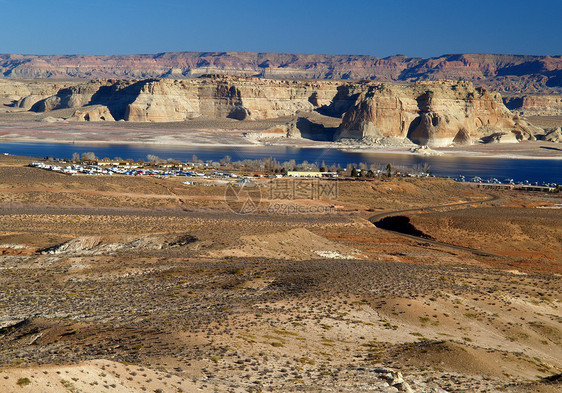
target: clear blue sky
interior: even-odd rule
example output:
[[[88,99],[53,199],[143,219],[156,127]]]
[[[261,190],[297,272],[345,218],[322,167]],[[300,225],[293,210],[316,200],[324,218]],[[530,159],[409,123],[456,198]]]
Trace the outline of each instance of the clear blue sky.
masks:
[[[305,0],[258,1],[212,0],[0,0],[0,53],[47,54],[118,54],[155,53],[169,51],[237,51],[354,54],[364,54],[382,57],[400,53],[410,56],[430,57],[443,54],[475,52],[482,53],[535,54],[562,55],[562,34],[560,26],[562,15],[562,0],[438,0],[365,0],[361,1]]]

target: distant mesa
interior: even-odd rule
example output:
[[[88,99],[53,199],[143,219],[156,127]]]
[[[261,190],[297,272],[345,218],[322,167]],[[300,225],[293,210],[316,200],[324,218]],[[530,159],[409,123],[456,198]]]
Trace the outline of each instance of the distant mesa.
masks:
[[[235,52],[170,52],[153,55],[115,55],[111,56],[55,55],[47,56],[8,54],[0,54],[0,78],[19,79],[34,79],[38,78],[61,79],[77,78],[88,79],[123,79],[170,78],[175,79],[196,77],[206,74],[223,74],[272,78],[361,80],[395,81],[414,82],[424,80],[439,80],[443,79],[471,81],[486,88],[504,93],[517,94],[560,93],[562,88],[562,56],[501,55],[495,54],[453,54],[430,58],[412,58],[401,54],[384,58],[360,55],[337,55]]]

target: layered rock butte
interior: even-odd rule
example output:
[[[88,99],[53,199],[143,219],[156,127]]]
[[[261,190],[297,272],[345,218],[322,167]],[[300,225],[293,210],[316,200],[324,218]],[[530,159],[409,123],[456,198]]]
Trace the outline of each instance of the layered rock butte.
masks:
[[[468,144],[477,139],[500,139],[504,142],[515,142],[534,138],[534,133],[540,130],[511,112],[503,105],[500,94],[488,92],[485,88],[475,88],[472,83],[448,81],[429,82],[425,81],[407,85],[391,85],[383,83],[370,83],[358,86],[347,85],[342,88],[343,96],[357,96],[355,103],[344,115],[342,123],[336,135],[337,140],[346,138],[378,141],[384,138],[407,138],[416,144],[439,146],[453,143]]]

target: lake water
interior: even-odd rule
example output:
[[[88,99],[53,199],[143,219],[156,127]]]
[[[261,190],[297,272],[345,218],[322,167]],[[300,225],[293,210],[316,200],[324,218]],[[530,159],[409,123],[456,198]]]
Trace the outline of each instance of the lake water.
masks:
[[[59,143],[0,143],[0,152],[33,157],[43,157],[48,156],[60,158],[71,157],[73,153],[93,152],[100,158],[146,159],[148,154],[153,154],[165,159],[170,158],[190,162],[194,154],[202,161],[210,160],[217,161],[228,155],[234,161],[272,157],[281,162],[293,159],[298,163],[304,161],[320,163],[324,161],[326,165],[339,164],[344,167],[349,163],[360,163],[374,164],[412,167],[417,164],[429,163],[431,174],[444,177],[455,177],[462,175],[468,178],[479,176],[485,179],[496,178],[502,181],[508,178],[521,181],[562,184],[562,160],[490,158],[442,156],[426,157],[416,155],[354,152],[346,152],[335,149],[304,148],[275,146],[250,146],[246,147],[226,146],[180,146],[133,144],[129,145],[91,144],[84,145]]]

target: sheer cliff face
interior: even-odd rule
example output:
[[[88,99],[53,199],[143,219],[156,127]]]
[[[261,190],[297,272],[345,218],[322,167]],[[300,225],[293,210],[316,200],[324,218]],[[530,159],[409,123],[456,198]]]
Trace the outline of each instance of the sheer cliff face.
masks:
[[[516,111],[525,116],[562,116],[562,95],[524,95],[522,96],[513,96],[504,98],[505,105],[511,110]]]
[[[0,105],[5,105],[28,109],[36,102],[56,94],[61,89],[77,84],[79,82],[59,82],[37,81],[10,81],[0,79]]]
[[[76,78],[138,78],[167,78],[176,79],[196,77],[206,74],[222,74],[271,78],[374,80],[381,81],[404,81],[409,82],[446,79],[471,81],[477,84],[497,91],[516,93],[562,92],[562,56],[542,56],[475,54],[444,55],[432,58],[413,58],[401,55],[379,58],[370,56],[236,52],[176,52],[152,55],[102,56],[73,55],[69,56],[48,56],[0,54],[0,77],[18,79],[49,78],[61,79]]]
[[[474,140],[491,135],[504,135],[503,141],[515,141],[533,138],[533,128],[508,110],[503,104],[500,95],[474,86],[469,82],[440,81],[405,84],[370,82],[355,82],[274,80],[246,77],[209,76],[189,80],[154,79],[138,81],[132,80],[96,80],[73,86],[61,88],[56,94],[33,103],[31,110],[40,112],[68,108],[77,109],[71,120],[86,121],[107,121],[120,120],[140,122],[178,122],[200,117],[212,119],[233,118],[241,121],[285,117],[297,117],[299,113],[317,111],[343,120],[335,136],[336,140],[348,139],[375,142],[383,138],[407,139],[422,145],[439,145],[455,143],[470,143]],[[31,102],[36,95],[20,98]]]
[[[311,111],[324,105],[328,105],[336,93],[338,84],[330,81],[320,82],[269,80],[257,78],[231,77],[216,76],[196,79],[176,80],[165,79],[136,81],[132,80],[109,81],[93,81],[61,90],[55,95],[36,102],[31,109],[35,111],[48,111],[65,108],[80,108],[87,105],[99,105],[106,106],[116,120],[151,122],[169,122],[182,121],[199,117],[218,118],[232,118],[240,120],[253,120],[295,115],[298,111]]]
[[[510,112],[503,104],[498,93],[491,93],[481,88],[476,88],[468,82],[439,81],[441,82],[421,82],[410,85],[391,85],[376,83],[363,86],[364,91],[358,95],[354,106],[346,112],[336,135],[336,140],[352,139],[377,140],[390,137],[407,138],[417,144],[438,146],[453,143],[470,143],[474,140],[494,134],[505,134],[503,140],[517,141],[533,138],[533,127]]]

